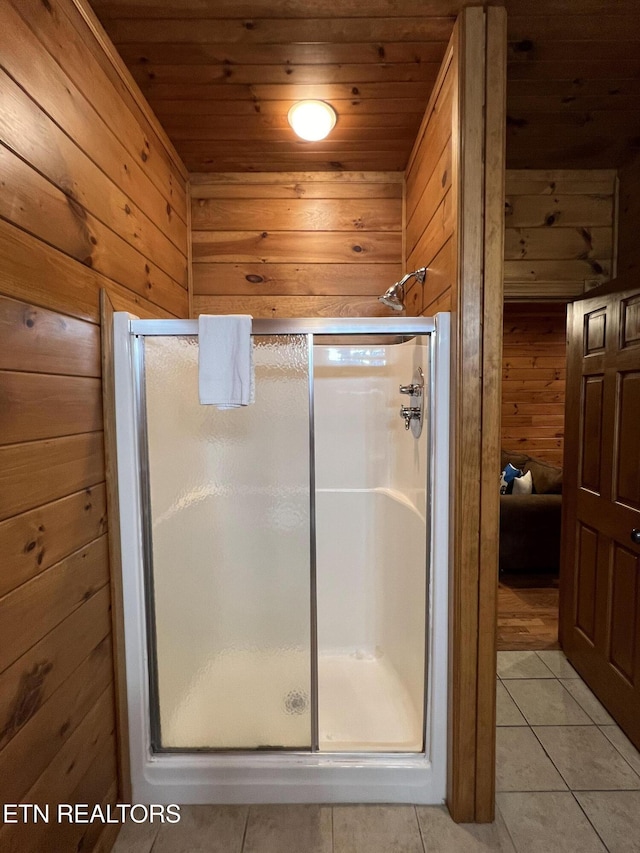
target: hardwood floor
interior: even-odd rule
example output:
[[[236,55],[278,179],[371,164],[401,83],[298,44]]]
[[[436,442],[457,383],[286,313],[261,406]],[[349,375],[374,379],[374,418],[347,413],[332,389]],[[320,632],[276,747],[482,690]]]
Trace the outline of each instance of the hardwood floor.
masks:
[[[497,647],[499,651],[559,649],[558,638],[558,578],[548,574],[532,575],[534,574],[501,574],[499,579],[498,602],[498,622]]]

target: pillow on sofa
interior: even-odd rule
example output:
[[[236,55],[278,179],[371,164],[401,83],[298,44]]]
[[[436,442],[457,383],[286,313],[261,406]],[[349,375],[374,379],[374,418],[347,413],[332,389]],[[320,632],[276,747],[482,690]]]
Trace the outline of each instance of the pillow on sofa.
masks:
[[[532,494],[533,488],[532,471],[527,471],[526,473],[519,477],[514,478],[512,482],[513,487],[512,492],[513,495],[528,495]]]
[[[562,469],[544,462],[534,459],[530,459],[524,466],[525,472],[530,472],[532,476],[535,493],[540,494],[560,494],[562,491]]]
[[[500,494],[511,494],[513,489],[513,484],[516,478],[522,477],[523,471],[515,467],[511,463],[507,463],[504,469],[501,473],[500,484]]]

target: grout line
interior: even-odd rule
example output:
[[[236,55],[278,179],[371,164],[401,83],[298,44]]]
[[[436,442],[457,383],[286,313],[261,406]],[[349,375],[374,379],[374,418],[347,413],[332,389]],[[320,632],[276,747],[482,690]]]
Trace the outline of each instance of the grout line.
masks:
[[[554,677],[555,678],[557,679],[558,677],[553,671],[540,656],[538,653],[538,650],[535,650],[534,653],[536,656],[542,663],[546,668],[546,669],[550,671]]]
[[[427,853],[427,850],[424,838],[420,821],[417,814],[417,809],[415,805],[413,807],[415,816],[417,823],[419,835],[421,842],[423,853]]]
[[[153,851],[156,846],[160,832],[160,826],[158,826],[150,847],[148,853],[153,853]]]
[[[592,716],[582,704],[577,697],[574,696],[564,683],[562,679],[558,678],[558,679],[564,688],[587,716],[591,720],[594,725],[598,725]],[[595,702],[600,702],[590,689],[586,683],[580,679],[584,685],[591,693]],[[564,681],[570,680],[575,681],[578,679],[564,679]],[[605,711],[604,706],[602,706]]]
[[[252,806],[248,805],[247,808],[242,837],[240,849],[240,853],[243,853],[245,846],[248,827],[250,810]]]
[[[510,679],[520,681],[524,680],[531,681],[549,682],[553,680],[557,681],[570,698],[586,716],[589,722],[585,723],[530,723],[525,712],[516,699],[510,692],[505,685],[505,689],[525,720],[527,725],[531,728],[534,724],[537,727],[557,727],[578,726],[597,725],[590,715],[570,692],[558,677],[554,677],[554,679],[543,678],[521,679]]]
[[[600,730],[607,725],[602,723],[602,725],[596,724],[599,731],[609,744],[613,747],[616,752],[623,760],[635,775],[640,778],[640,774],[616,746],[606,735],[606,734]],[[624,736],[624,733],[617,724],[613,724],[615,725],[609,727],[614,727],[619,729]],[[627,790],[634,790],[632,789],[624,789]],[[630,745],[633,747],[633,744]]]
[[[607,845],[595,826],[590,819],[589,816],[576,796],[574,791],[571,791],[571,793],[580,810],[581,810],[585,817],[588,823],[592,828],[596,835],[602,843],[605,850],[609,851]]]
[[[534,736],[540,745],[543,751],[550,761],[560,776],[560,777],[565,783],[569,791],[573,792],[569,784],[559,767],[558,768],[551,756],[547,751],[540,739],[537,736],[531,725],[530,727],[532,732]]]
[[[335,853],[335,845],[334,822],[334,807],[333,805],[330,807],[331,811],[331,847],[332,853]]]
[[[497,802],[497,798],[496,796],[495,805],[496,818],[494,818],[494,824],[496,827],[496,832],[498,836],[498,841],[500,844],[501,849],[502,847],[500,836],[500,832],[497,826],[497,819],[499,815],[501,825],[503,829],[510,841],[513,849],[516,853],[520,853],[520,852],[510,831],[507,823],[501,811]],[[503,792],[506,793],[513,793],[511,792]]]

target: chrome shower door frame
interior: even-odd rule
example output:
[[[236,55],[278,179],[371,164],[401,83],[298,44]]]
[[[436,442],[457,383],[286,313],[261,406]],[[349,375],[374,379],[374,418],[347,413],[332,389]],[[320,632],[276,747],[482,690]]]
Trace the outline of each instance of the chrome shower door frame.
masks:
[[[158,335],[179,336],[199,334],[196,320],[142,320],[117,312],[114,318],[114,364],[116,392],[116,429],[119,484],[128,707],[132,786],[135,801],[163,803],[336,802],[397,802],[438,803],[444,801],[446,780],[448,520],[449,314],[441,314],[433,318],[402,318],[253,320],[252,335],[307,335],[309,350],[309,376],[311,683],[311,751],[158,751],[154,746],[153,710],[156,705],[156,666],[153,636],[153,596],[144,392],[143,338]],[[430,336],[430,409],[427,554],[429,562],[426,601],[424,751],[420,753],[318,753],[318,669],[315,540],[315,474],[313,412],[313,335],[393,334]]]

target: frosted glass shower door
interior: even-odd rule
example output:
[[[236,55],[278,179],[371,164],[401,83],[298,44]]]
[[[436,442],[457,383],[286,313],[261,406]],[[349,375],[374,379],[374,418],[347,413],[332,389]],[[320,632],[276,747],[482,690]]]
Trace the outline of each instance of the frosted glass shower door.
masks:
[[[149,467],[150,601],[153,658],[151,668],[152,692],[156,692],[155,749],[311,748],[309,401],[308,339],[303,334],[255,338],[256,404],[227,412],[198,404],[198,342],[196,337],[161,336],[144,338],[144,383]]]

